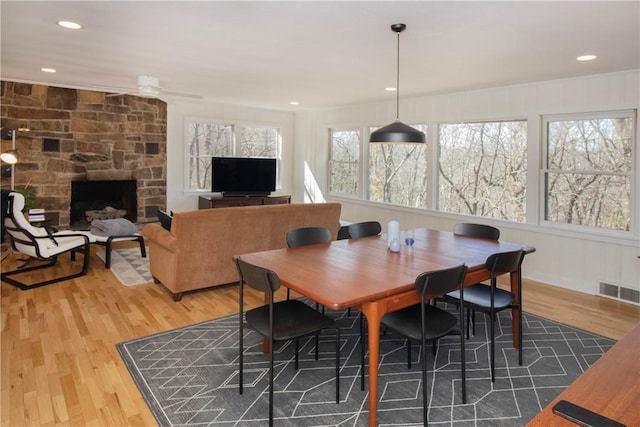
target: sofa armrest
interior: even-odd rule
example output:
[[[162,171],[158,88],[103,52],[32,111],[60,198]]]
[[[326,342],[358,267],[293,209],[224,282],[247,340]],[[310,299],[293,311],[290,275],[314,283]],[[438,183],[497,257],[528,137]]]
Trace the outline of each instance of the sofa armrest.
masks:
[[[155,223],[145,225],[142,230],[142,234],[149,240],[169,251],[173,253],[177,253],[179,247],[178,243],[178,239],[170,232],[165,229],[160,225]]]

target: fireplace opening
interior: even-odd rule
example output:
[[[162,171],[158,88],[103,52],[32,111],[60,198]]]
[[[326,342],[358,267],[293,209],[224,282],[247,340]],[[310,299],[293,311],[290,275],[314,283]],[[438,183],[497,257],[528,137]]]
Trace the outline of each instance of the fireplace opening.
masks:
[[[72,181],[71,188],[70,228],[78,230],[90,228],[91,219],[123,217],[134,223],[137,221],[137,185],[136,180],[115,180],[95,181]]]

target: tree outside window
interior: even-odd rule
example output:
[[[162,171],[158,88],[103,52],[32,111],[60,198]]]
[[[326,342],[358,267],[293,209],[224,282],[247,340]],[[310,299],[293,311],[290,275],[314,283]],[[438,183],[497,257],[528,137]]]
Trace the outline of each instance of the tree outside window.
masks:
[[[187,124],[187,137],[189,154],[188,179],[188,191],[195,191],[210,192],[212,187],[211,177],[212,157],[252,157],[275,158],[280,162],[281,144],[280,129],[276,127],[262,126],[250,126],[239,124],[225,124],[193,122]],[[278,177],[280,168],[278,163]],[[236,132],[240,135],[236,138]]]
[[[439,179],[439,192],[438,209],[442,211],[522,222],[525,221],[526,169],[527,151],[527,121],[502,121],[496,122],[460,123],[440,124],[439,129],[439,157],[438,161]]]
[[[369,200],[419,208],[426,208],[427,186],[427,173],[426,144],[397,144],[375,143],[369,145]],[[427,125],[411,125],[426,134]],[[371,128],[372,133],[377,128]]]
[[[233,142],[234,128],[232,124],[189,123],[187,127],[187,135],[189,155],[189,164],[188,171],[189,175],[188,184],[188,190],[193,191],[211,191],[211,161],[212,157],[224,157],[233,155]]]
[[[329,191],[335,193],[341,193],[351,195],[359,195],[360,189],[360,180],[359,176],[360,166],[360,131],[355,129],[347,130],[335,130],[331,129],[330,132],[331,143],[330,148],[330,157]]]
[[[575,116],[571,118],[545,118],[546,142],[546,166],[543,170],[545,181],[545,220],[553,222],[616,230],[629,231],[631,224],[631,183],[632,179],[634,122],[633,113],[608,114],[588,118]]]
[[[245,157],[279,158],[280,148],[280,132],[278,128],[268,127],[260,127],[240,126],[240,156]]]

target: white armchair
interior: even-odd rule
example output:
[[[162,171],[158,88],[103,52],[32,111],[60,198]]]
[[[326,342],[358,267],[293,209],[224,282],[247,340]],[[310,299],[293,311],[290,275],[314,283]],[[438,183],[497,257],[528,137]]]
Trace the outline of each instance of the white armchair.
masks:
[[[9,195],[8,211],[3,214],[5,229],[10,237],[13,250],[35,259],[49,262],[28,267],[19,268],[15,270],[2,273],[2,281],[24,290],[40,287],[81,276],[87,273],[90,259],[90,240],[88,236],[80,233],[67,232],[52,233],[42,227],[35,227],[27,221],[23,213],[24,203],[23,195],[12,191]],[[13,277],[24,273],[53,266],[57,261],[57,256],[65,252],[70,252],[71,260],[75,261],[77,251],[83,254],[83,264],[81,270],[65,276],[57,277],[35,283],[28,284]]]

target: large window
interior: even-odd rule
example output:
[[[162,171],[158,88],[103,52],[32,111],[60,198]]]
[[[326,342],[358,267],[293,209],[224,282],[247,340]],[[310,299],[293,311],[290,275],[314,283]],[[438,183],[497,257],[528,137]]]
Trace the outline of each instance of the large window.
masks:
[[[631,216],[631,186],[633,166],[633,150],[634,118],[631,112],[558,117],[544,117],[546,149],[545,165],[543,169],[545,206],[544,219],[552,222],[626,231],[630,230]]]
[[[439,155],[438,162],[439,190],[438,209],[442,211],[515,221],[525,222],[526,167],[527,153],[527,121],[502,121],[496,122],[458,123],[440,124],[439,129]]]
[[[427,184],[427,164],[426,153],[427,144],[397,144],[375,143],[369,145],[369,200],[413,207],[426,208]],[[427,125],[411,125],[426,134]]]
[[[360,191],[359,181],[360,163],[360,131],[355,129],[343,130],[330,129],[330,156],[329,191],[335,193],[340,193],[357,196]]]
[[[188,158],[188,172],[187,191],[211,192],[211,157],[257,157],[276,158],[279,164],[281,149],[280,132],[277,127],[259,126],[248,126],[240,124],[191,122],[187,124]]]

